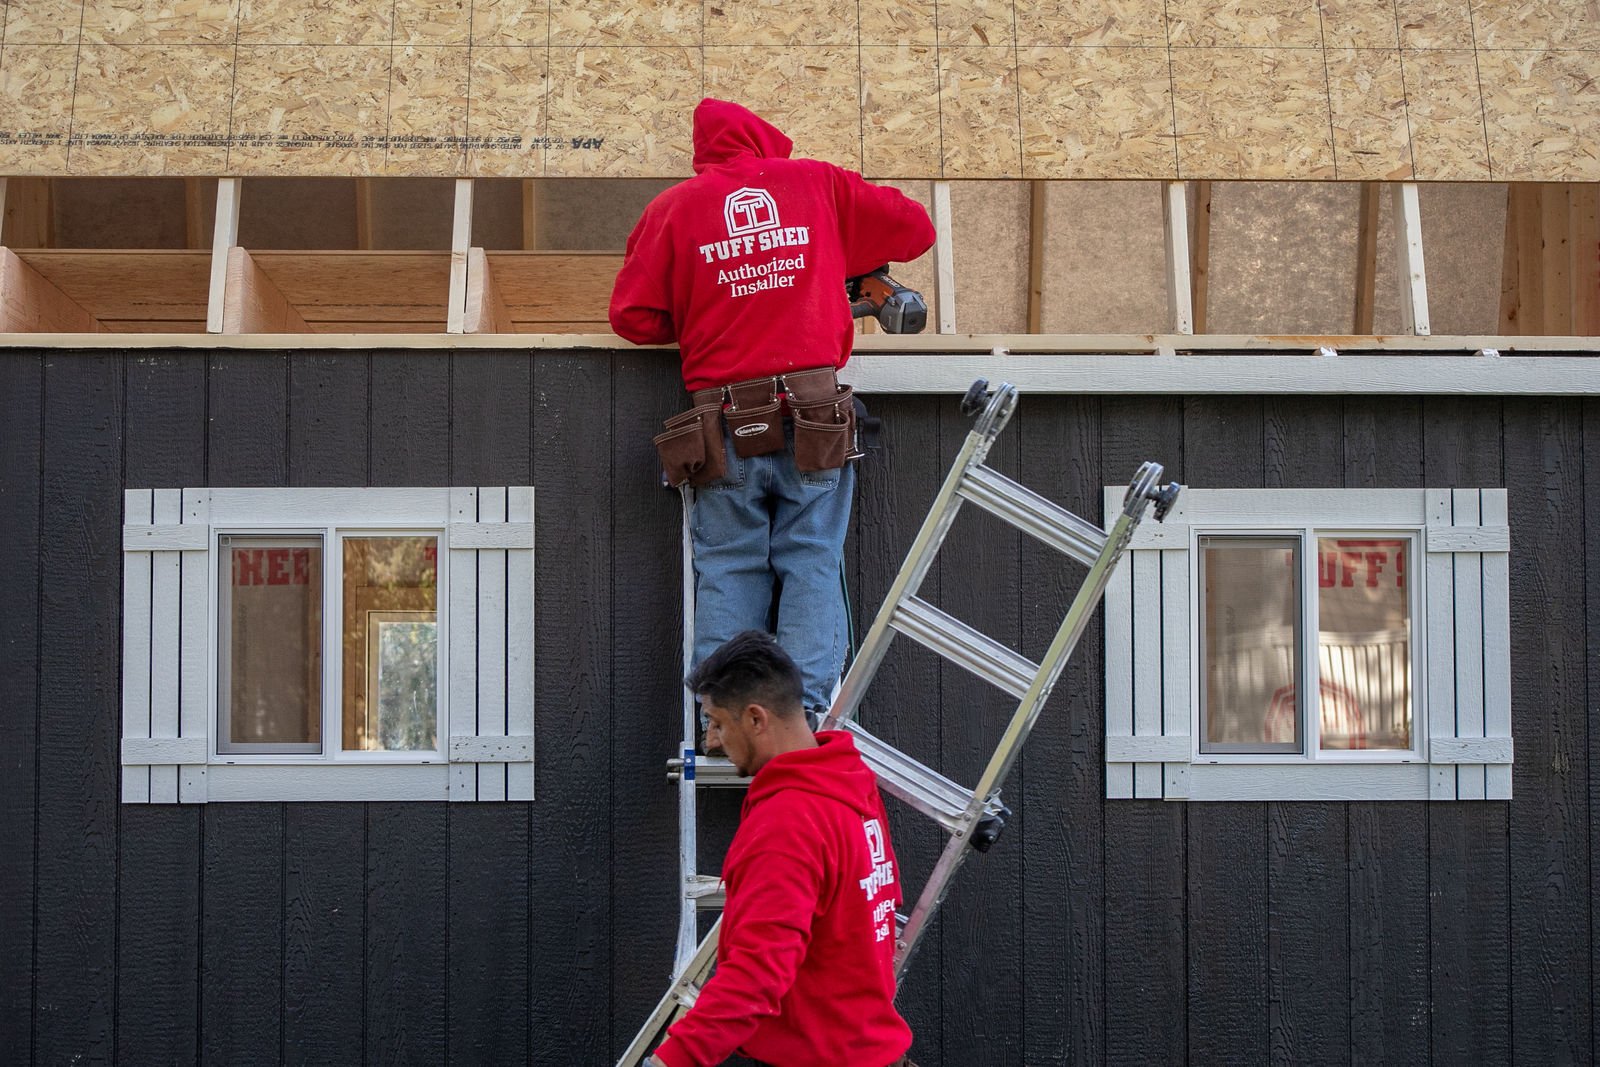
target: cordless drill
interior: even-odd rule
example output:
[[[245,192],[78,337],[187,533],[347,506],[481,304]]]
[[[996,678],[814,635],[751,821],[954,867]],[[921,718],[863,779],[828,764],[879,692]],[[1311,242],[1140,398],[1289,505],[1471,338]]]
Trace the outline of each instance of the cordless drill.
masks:
[[[886,265],[867,274],[847,279],[846,288],[853,318],[875,317],[886,334],[907,334],[920,332],[924,329],[927,317],[927,307],[922,294],[899,284],[889,274]]]

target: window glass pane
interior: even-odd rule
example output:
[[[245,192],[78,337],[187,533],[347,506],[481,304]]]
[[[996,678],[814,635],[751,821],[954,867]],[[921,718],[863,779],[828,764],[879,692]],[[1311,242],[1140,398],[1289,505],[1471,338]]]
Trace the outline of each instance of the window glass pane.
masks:
[[[1408,539],[1398,538],[1320,537],[1318,541],[1319,627],[1318,639],[1322,748],[1327,749],[1409,749],[1412,745],[1411,692],[1411,624],[1408,589]]]
[[[220,674],[222,705],[220,710],[219,751],[252,751],[239,746],[267,746],[267,751],[320,751],[321,725],[322,544],[320,538],[224,537],[220,540],[222,626],[226,639]]]
[[[433,536],[397,536],[393,537],[346,537],[343,543],[343,690],[343,745],[346,750],[391,751],[434,751],[438,748],[437,538]]]
[[[1295,698],[1296,682],[1301,675],[1297,636],[1300,613],[1299,538],[1207,535],[1200,538],[1202,594],[1202,751],[1264,752],[1299,751],[1303,745]]]

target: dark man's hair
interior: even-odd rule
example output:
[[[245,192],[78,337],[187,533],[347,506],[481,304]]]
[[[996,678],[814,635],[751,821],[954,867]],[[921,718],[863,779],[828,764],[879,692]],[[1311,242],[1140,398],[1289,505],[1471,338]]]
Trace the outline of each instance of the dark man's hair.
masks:
[[[729,710],[741,710],[750,703],[760,704],[783,719],[802,714],[802,680],[797,666],[771,635],[759,630],[747,630],[728,640],[697,666],[684,682],[693,693]]]

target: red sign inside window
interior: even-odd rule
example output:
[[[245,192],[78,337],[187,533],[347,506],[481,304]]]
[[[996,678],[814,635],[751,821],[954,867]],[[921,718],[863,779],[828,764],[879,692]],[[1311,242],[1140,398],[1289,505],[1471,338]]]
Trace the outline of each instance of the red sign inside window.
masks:
[[[250,586],[263,586],[306,585],[310,583],[311,558],[313,550],[308,548],[261,548],[257,549],[234,549],[233,554],[232,580],[235,587]]]

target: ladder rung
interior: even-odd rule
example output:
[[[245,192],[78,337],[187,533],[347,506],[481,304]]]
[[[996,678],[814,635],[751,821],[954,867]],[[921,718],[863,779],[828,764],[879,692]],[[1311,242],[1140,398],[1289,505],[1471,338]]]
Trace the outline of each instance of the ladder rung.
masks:
[[[870,734],[852,719],[843,725],[854,737],[858,750],[885,789],[951,832],[969,830],[968,821],[965,817],[973,799],[973,792]],[[983,813],[998,812],[1001,806],[998,797],[992,797],[984,806]]]
[[[919,598],[909,596],[896,609],[889,622],[892,627],[1020,699],[1029,690],[1040,670],[1038,665]]]
[[[725,907],[725,896],[721,878],[715,876],[699,875],[691,879],[685,886],[685,897],[693,900],[698,908],[714,910]]]
[[[700,787],[713,788],[744,788],[752,781],[749,777],[739,775],[727,758],[695,755],[693,761],[695,784]],[[681,757],[674,757],[667,760],[667,781],[676,782],[682,776],[685,760]]]
[[[1024,532],[1086,565],[1092,565],[1103,551],[1107,538],[1103,531],[1024,486],[980,464],[969,471],[958,489],[960,494]]]

